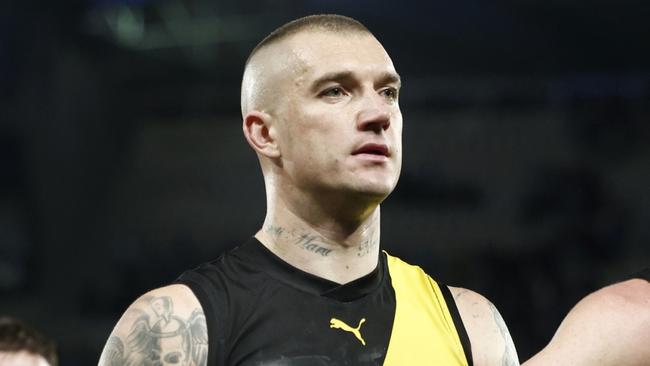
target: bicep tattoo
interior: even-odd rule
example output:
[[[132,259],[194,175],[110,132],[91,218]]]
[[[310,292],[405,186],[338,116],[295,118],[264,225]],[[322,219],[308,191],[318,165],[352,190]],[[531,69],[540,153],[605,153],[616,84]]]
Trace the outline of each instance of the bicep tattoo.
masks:
[[[514,344],[506,325],[505,322],[499,312],[494,305],[490,303],[489,305],[494,320],[505,343],[501,364],[504,366],[518,366],[520,365]]]
[[[148,298],[149,308],[145,309],[131,309],[135,319],[126,337],[122,338],[115,336],[110,337],[100,360],[100,365],[104,366],[123,365],[141,365],[150,366],[168,364],[183,366],[207,366],[208,338],[205,316],[200,309],[194,309],[190,316],[185,319],[178,316],[174,313],[172,298],[165,296]]]
[[[124,345],[122,341],[119,337],[115,336],[111,336],[108,340],[105,346],[99,361],[99,365],[104,366],[115,366],[124,365]]]

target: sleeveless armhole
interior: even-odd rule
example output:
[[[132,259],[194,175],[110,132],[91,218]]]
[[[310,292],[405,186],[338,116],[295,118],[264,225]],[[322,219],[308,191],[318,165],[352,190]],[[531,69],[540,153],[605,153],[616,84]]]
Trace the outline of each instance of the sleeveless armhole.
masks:
[[[457,323],[452,315],[455,309],[453,300],[446,300],[443,290],[446,286],[441,286],[419,267],[404,262],[398,258],[387,254],[391,284],[395,292],[396,306],[393,327],[384,365],[449,365],[468,366],[473,365],[461,336],[464,332],[461,321]]]
[[[439,284],[439,287],[447,305],[450,314],[452,318],[459,337],[462,345],[465,356],[469,366],[473,365],[472,353],[471,348],[471,344],[463,322],[454,299],[448,286],[443,284]]]
[[[224,365],[224,360],[217,356],[223,354],[223,349],[224,345],[219,342],[219,338],[216,327],[218,323],[218,319],[216,319],[216,310],[215,305],[212,300],[213,297],[209,295],[208,291],[202,284],[204,281],[201,276],[193,272],[186,272],[177,279],[175,283],[184,285],[190,288],[201,305],[206,319],[206,324],[208,335],[208,354],[207,365],[213,366],[220,365]]]

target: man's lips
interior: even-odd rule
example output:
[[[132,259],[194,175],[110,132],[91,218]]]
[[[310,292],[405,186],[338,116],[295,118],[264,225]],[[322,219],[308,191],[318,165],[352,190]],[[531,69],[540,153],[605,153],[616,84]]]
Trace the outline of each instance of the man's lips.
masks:
[[[352,155],[356,155],[365,154],[381,156],[390,157],[390,151],[387,145],[383,144],[371,143],[366,143],[357,149],[352,152]]]

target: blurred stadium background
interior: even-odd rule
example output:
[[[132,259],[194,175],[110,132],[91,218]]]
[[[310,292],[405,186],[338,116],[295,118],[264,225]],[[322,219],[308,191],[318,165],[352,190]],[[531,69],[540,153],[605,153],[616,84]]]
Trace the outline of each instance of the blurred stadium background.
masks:
[[[183,271],[248,238],[261,224],[265,208],[263,186],[256,159],[240,133],[239,84],[244,62],[250,49],[271,30],[296,16],[328,12],[346,14],[364,22],[386,46],[402,76],[404,85],[401,103],[405,121],[403,175],[395,193],[382,205],[383,245],[387,250],[421,266],[442,281],[475,289],[490,298],[506,318],[523,362],[549,340],[562,317],[581,296],[650,264],[650,5],[643,1],[534,0],[530,1],[299,1],[131,0],[41,1],[3,0],[0,4],[0,314],[20,317],[59,341],[62,365],[94,365],[111,329],[129,303],[146,290],[166,284]]]

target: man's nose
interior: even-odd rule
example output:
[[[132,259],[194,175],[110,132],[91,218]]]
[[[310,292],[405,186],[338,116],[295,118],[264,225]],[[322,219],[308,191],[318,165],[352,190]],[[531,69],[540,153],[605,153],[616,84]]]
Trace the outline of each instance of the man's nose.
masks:
[[[391,115],[389,107],[381,96],[377,94],[363,98],[362,106],[357,117],[357,125],[358,129],[363,131],[368,130],[379,133],[383,130],[387,130],[390,125]]]

